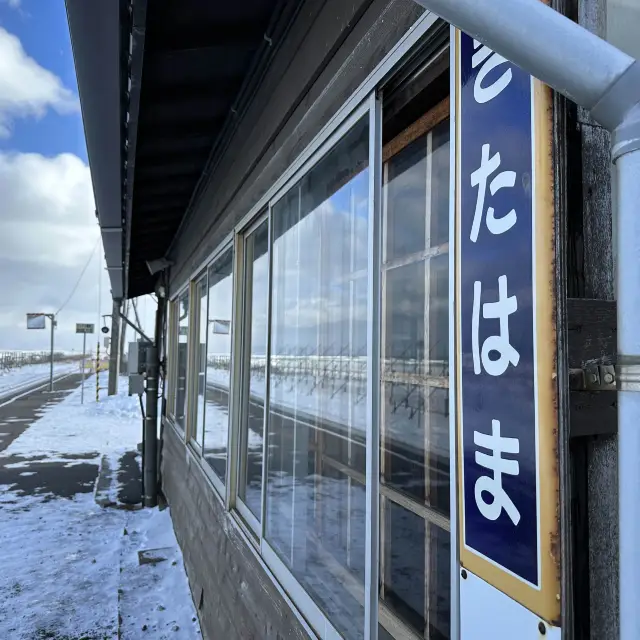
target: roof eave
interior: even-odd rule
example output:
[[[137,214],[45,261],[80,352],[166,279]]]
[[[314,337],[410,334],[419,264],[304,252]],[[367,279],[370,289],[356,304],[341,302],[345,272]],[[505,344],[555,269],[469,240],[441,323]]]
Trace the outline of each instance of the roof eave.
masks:
[[[122,134],[120,48],[120,3],[112,0],[65,0],[80,99],[83,122],[97,214],[102,234],[106,262],[111,284],[112,298],[117,299],[124,297],[123,256],[122,230],[123,226],[122,201]]]

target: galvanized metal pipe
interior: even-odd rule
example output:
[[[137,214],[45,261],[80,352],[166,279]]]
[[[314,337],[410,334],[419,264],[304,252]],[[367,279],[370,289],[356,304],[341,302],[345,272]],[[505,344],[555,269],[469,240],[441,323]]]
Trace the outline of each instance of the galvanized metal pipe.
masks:
[[[615,164],[614,180],[617,197],[615,224],[615,235],[617,240],[616,275],[617,301],[617,325],[619,384],[618,399],[618,446],[619,504],[620,640],[640,639],[640,553],[638,547],[640,536],[640,334],[637,321],[640,316],[640,151],[620,155]]]
[[[414,0],[419,4],[475,38],[504,57],[543,81],[565,96],[589,110],[593,109],[612,85],[627,71],[634,61],[631,57],[538,0]]]
[[[150,343],[146,348],[146,408],[144,421],[143,448],[144,500],[144,506],[153,507],[157,505],[157,415],[158,393],[158,375],[159,371],[158,360],[158,350],[154,344]]]

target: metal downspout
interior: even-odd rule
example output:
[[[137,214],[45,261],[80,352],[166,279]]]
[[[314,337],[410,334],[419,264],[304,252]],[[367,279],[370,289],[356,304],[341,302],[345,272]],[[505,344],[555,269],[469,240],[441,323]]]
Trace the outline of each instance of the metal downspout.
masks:
[[[640,534],[640,331],[636,325],[640,313],[640,63],[610,44],[568,19],[538,0],[414,0],[419,4],[462,30],[590,112],[595,119],[612,133],[613,208],[616,268],[618,367],[619,534],[620,576],[620,640],[637,640],[640,636],[640,554],[637,547]]]

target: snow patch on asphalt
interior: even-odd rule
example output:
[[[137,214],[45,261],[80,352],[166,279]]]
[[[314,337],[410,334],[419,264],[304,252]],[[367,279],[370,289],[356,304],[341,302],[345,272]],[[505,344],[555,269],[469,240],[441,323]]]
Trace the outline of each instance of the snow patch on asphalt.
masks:
[[[87,460],[74,460],[72,456],[93,454],[95,464],[99,464],[99,456],[106,453],[111,454],[123,453],[128,450],[134,450],[141,437],[142,427],[142,419],[137,397],[127,395],[125,385],[120,385],[121,391],[118,395],[101,398],[99,404],[85,395],[85,403],[80,404],[81,391],[77,388],[59,403],[47,409],[25,432],[0,454],[0,459],[15,456],[25,461],[6,466],[16,468],[18,464],[24,466],[40,461],[45,462],[65,462],[71,465],[87,463]],[[96,382],[91,376],[86,383],[89,387]]]

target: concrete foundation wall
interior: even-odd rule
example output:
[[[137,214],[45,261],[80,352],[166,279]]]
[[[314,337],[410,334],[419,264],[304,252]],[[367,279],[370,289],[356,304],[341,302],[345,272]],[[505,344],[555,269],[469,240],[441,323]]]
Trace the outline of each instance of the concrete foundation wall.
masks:
[[[309,636],[272,580],[223,506],[196,460],[187,451],[185,445],[171,425],[165,425],[161,467],[164,493],[168,501],[177,538],[182,549],[190,586],[199,616],[204,638],[208,640],[272,640],[307,640]]]

